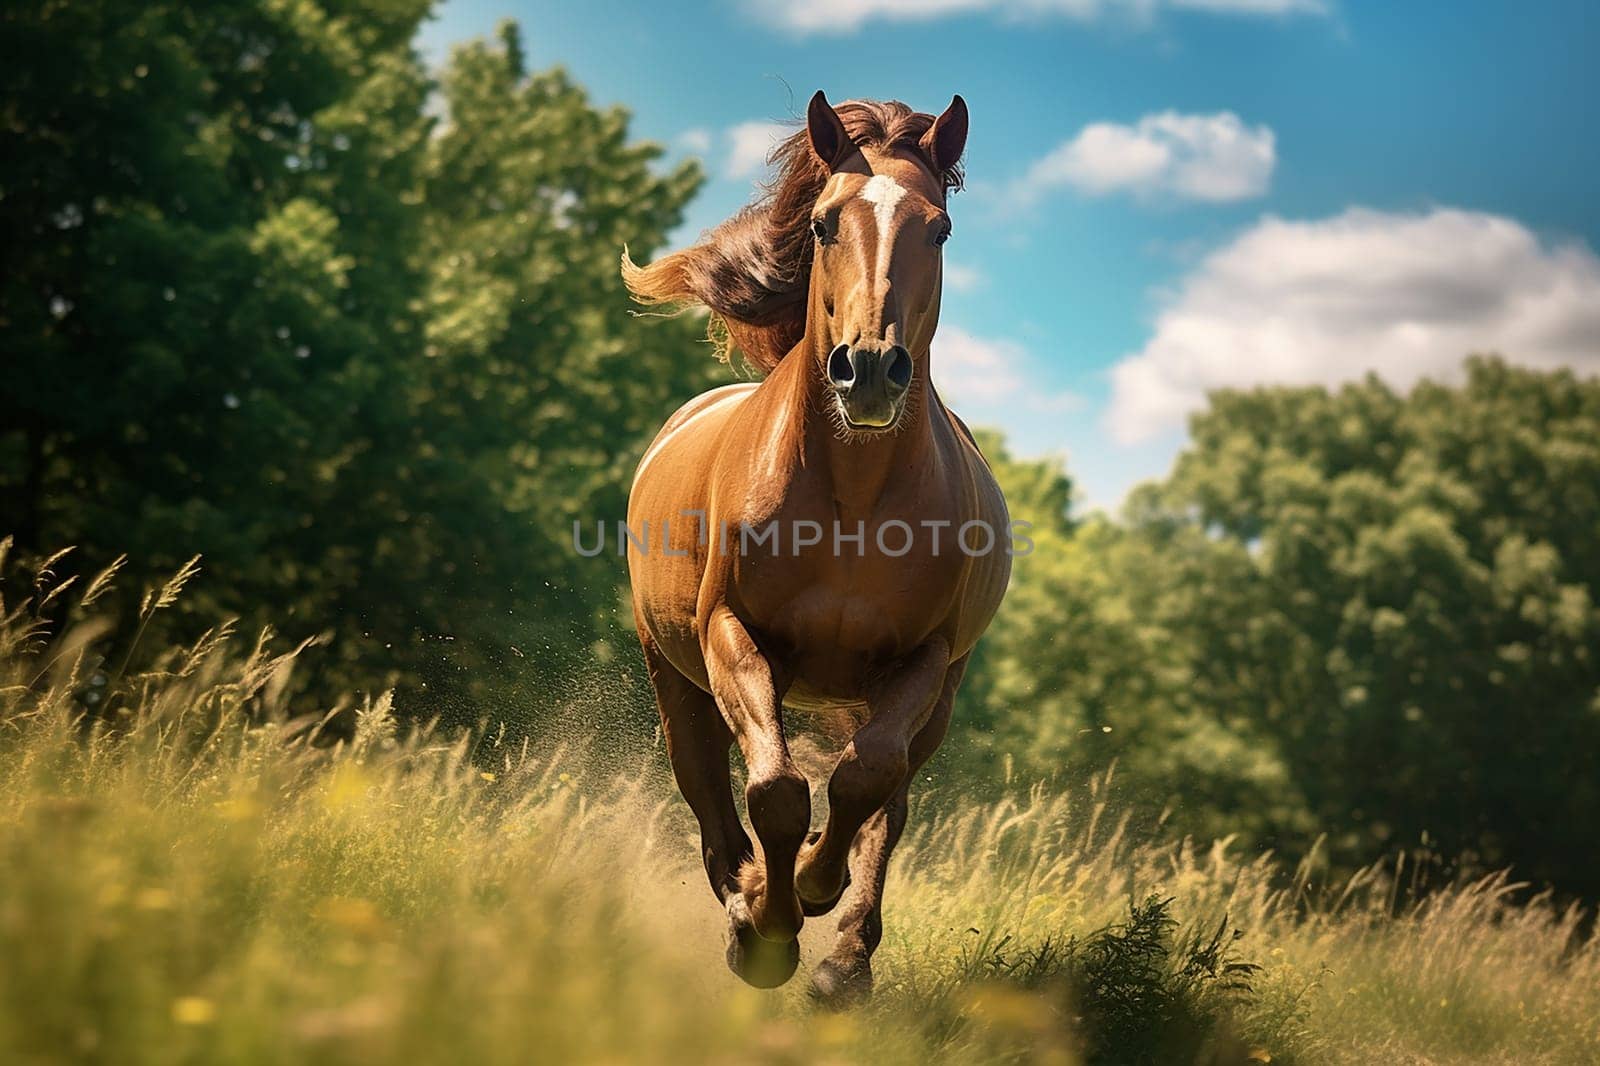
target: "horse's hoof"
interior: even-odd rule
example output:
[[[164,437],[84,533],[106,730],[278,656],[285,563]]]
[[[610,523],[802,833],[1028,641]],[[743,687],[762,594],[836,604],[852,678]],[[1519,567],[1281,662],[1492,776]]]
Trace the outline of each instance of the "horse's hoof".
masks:
[[[841,963],[830,957],[825,959],[812,970],[810,991],[811,999],[827,1009],[842,1010],[859,1005],[870,996],[873,984],[870,962],[863,960],[858,964]]]
[[[731,971],[753,987],[767,989],[779,987],[788,981],[798,967],[800,952],[798,941],[794,939],[784,942],[770,941],[760,936],[756,931],[743,895],[736,893],[728,897],[727,908],[729,923],[727,935],[726,960]]]

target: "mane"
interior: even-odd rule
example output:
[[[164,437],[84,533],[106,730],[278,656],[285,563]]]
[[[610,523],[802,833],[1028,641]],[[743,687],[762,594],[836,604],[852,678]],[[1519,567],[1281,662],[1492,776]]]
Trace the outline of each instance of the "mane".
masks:
[[[803,336],[813,248],[810,214],[830,174],[813,152],[804,127],[775,146],[767,162],[777,170],[756,200],[707,233],[692,247],[669,254],[646,267],[636,266],[625,250],[621,261],[622,279],[638,303],[705,307],[711,312],[708,335],[725,362],[735,347],[759,373],[770,372]],[[920,142],[935,121],[932,115],[916,112],[899,101],[848,101],[834,108],[854,144],[879,151],[910,151],[933,172],[935,163]],[[963,185],[959,163],[937,176],[948,194]]]

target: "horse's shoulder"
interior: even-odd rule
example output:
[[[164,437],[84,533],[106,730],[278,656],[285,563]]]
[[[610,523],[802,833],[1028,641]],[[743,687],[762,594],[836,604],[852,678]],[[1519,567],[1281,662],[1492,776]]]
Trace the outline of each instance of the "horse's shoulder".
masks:
[[[741,382],[720,386],[703,392],[688,401],[669,417],[655,436],[642,457],[636,469],[636,478],[677,434],[700,417],[726,405],[730,407],[754,391],[758,383],[750,382]]]
[[[759,382],[736,382],[715,387],[699,394],[684,403],[667,419],[658,435],[658,439],[674,430],[706,409],[737,396],[743,397],[759,386]]]

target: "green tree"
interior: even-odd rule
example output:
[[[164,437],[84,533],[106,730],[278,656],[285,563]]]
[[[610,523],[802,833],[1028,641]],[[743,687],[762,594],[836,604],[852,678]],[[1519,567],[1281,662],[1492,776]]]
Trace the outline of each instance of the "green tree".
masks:
[[[619,278],[618,259],[624,243],[648,249],[662,242],[701,182],[694,163],[658,175],[659,146],[628,141],[626,111],[595,109],[561,69],[526,75],[518,30],[507,22],[496,45],[475,41],[456,50],[439,83],[445,119],[428,145],[420,189],[426,209],[420,262],[425,276],[423,358],[410,378],[414,459],[405,472],[419,501],[411,533],[421,530],[452,567],[437,616],[492,662],[514,643],[546,680],[636,651],[631,612],[618,612],[626,567],[614,549],[590,560],[573,551],[573,524],[581,521],[590,544],[595,524],[623,517],[633,464],[664,419],[685,399],[726,378],[726,369],[709,355],[700,322],[635,316]],[[640,708],[649,708],[647,690],[635,687]]]
[[[1362,862],[1385,850],[1426,846],[1593,896],[1600,893],[1600,865],[1586,837],[1600,814],[1600,779],[1592,772],[1600,731],[1600,381],[1475,358],[1459,388],[1425,382],[1402,395],[1374,378],[1336,390],[1276,388],[1217,393],[1192,423],[1191,440],[1168,480],[1135,491],[1119,524],[1100,518],[1046,533],[1035,556],[1018,561],[1012,589],[980,660],[979,751],[1009,756],[1032,774],[1099,772],[1117,759],[1122,780],[1147,800],[1170,806],[1180,825],[1207,833],[1238,831],[1294,852],[1326,829],[1339,858]],[[1030,499],[1013,463],[996,463],[1018,514]]]
[[[1472,851],[1489,863],[1515,863],[1521,874],[1591,893],[1600,891],[1600,865],[1585,837],[1600,812],[1600,784],[1590,766],[1600,738],[1600,381],[1512,367],[1497,359],[1474,359],[1460,388],[1425,382],[1403,396],[1374,379],[1340,389],[1269,389],[1219,395],[1193,425],[1193,442],[1164,491],[1169,514],[1186,514],[1220,545],[1248,551],[1259,603],[1250,640],[1198,662],[1233,706],[1275,737],[1314,810],[1330,825],[1355,825],[1358,846],[1411,846],[1429,840],[1451,855]]]
[[[583,646],[615,632],[608,616],[623,569],[614,557],[582,567],[569,550],[572,516],[619,511],[625,463],[667,411],[714,373],[690,322],[630,319],[615,263],[624,241],[647,251],[664,240],[700,180],[693,164],[658,173],[659,148],[628,141],[624,113],[596,110],[560,72],[527,77],[515,33],[459,51],[442,74],[440,96],[411,45],[426,1],[183,4],[104,2],[6,7],[0,32],[0,320],[8,358],[0,383],[0,522],[34,553],[75,542],[87,566],[125,551],[152,576],[200,551],[210,572],[196,614],[239,613],[304,633],[331,630],[330,684],[365,684],[452,674],[518,646],[528,670],[549,660],[533,653],[558,639]]]
[[[1217,712],[1220,705],[1195,675],[1201,635],[1219,619],[1234,627],[1250,617],[1249,586],[1224,575],[1249,566],[1245,552],[1219,553],[1214,542],[1182,524],[1145,518],[1123,525],[1098,514],[1078,523],[1069,517],[1070,481],[1056,460],[1016,460],[992,436],[983,441],[1014,518],[1031,522],[1032,552],[1014,559],[1012,583],[998,617],[976,652],[957,720],[955,760],[994,783],[1009,769],[1015,780],[1077,782],[1111,771],[1121,795],[1149,817],[1170,816],[1182,829],[1206,837],[1244,831],[1258,842],[1303,842],[1308,827],[1305,808],[1270,737],[1236,715]]]

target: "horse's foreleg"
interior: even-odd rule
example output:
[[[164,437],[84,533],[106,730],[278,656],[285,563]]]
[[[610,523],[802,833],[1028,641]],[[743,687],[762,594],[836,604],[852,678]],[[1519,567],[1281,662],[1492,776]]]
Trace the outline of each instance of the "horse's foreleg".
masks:
[[[741,823],[732,796],[729,768],[729,750],[734,740],[712,697],[675,669],[648,637],[643,640],[647,668],[656,696],[669,758],[678,787],[697,819],[701,833],[703,861],[713,891],[722,902],[738,890],[738,870],[752,855],[752,845]]]
[[[851,882],[839,905],[836,940],[829,954],[812,972],[812,994],[829,1005],[846,1006],[868,995],[872,985],[871,957],[879,945],[883,932],[882,901],[890,856],[900,838],[907,818],[909,777],[859,831],[849,858]],[[928,760],[943,740],[949,724],[955,691],[965,663],[952,667],[929,719],[911,742],[909,756],[912,773]]]
[[[899,791],[919,761],[913,762],[913,743],[947,693],[952,697],[966,663],[950,664],[948,645],[942,640],[934,640],[920,647],[868,697],[870,719],[858,729],[842,753],[828,784],[829,818],[819,837],[802,852],[796,879],[796,891],[809,913],[824,913],[836,903],[842,891],[852,844],[863,825]]]
[[[711,617],[704,642],[707,671],[713,693],[747,765],[746,804],[751,823],[760,844],[759,858],[745,864],[740,876],[741,892],[727,898],[730,922],[729,964],[748,981],[765,987],[788,980],[799,960],[796,938],[804,919],[794,890],[794,862],[810,824],[809,784],[790,758],[782,727],[781,706],[770,663],[732,612],[723,607]]]

